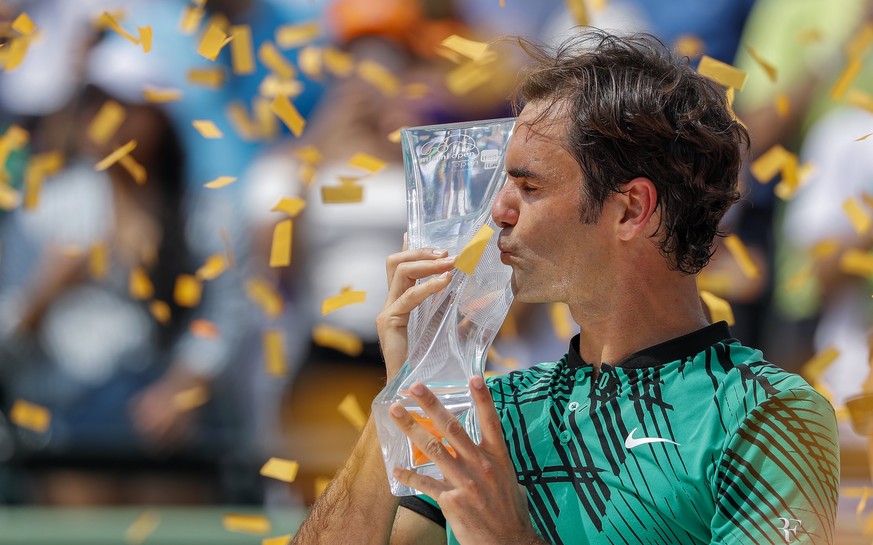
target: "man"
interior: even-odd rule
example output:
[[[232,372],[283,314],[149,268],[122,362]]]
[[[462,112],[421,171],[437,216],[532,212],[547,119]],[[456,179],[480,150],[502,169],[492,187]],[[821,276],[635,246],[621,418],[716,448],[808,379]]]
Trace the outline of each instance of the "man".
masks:
[[[835,417],[829,403],[801,379],[764,361],[760,352],[731,339],[726,323],[709,324],[698,296],[695,274],[707,263],[722,215],[737,198],[737,174],[748,135],[730,115],[722,91],[646,37],[620,38],[597,32],[553,55],[527,44],[537,64],[521,85],[522,109],[505,159],[509,179],[492,206],[502,260],[513,268],[513,290],[521,302],[565,301],[581,329],[564,358],[486,382],[475,376],[469,386],[480,417],[483,441],[478,445],[421,384],[411,391],[455,451],[453,455],[398,405],[391,409],[397,425],[444,471],[443,482],[402,470],[395,471],[401,482],[428,495],[400,500],[390,495],[373,423],[369,422],[357,447],[302,526],[294,543],[492,544],[589,543],[727,544],[832,543],[839,476]],[[453,260],[443,252],[422,249],[403,251],[388,258],[389,296],[377,323],[389,377],[401,369],[407,350],[406,326],[411,309],[448,284]]]

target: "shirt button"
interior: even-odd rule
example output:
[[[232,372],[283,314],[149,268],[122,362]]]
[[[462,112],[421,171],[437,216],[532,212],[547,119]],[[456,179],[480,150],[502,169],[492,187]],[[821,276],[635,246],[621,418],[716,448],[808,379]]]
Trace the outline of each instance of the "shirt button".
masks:
[[[568,408],[569,411],[574,412],[579,408],[579,403],[574,401],[569,403]]]
[[[585,376],[585,371],[583,370],[578,370],[575,376],[575,380],[580,382],[584,380]]]
[[[568,431],[564,431],[559,434],[559,439],[562,444],[566,444],[570,441],[572,434]]]

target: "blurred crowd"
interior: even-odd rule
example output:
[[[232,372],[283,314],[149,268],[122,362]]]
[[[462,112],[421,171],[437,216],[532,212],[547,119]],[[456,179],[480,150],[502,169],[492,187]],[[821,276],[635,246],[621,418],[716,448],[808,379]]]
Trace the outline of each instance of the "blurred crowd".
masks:
[[[730,304],[710,309],[714,318],[729,317],[735,336],[786,369],[801,373],[832,400],[840,415],[845,475],[867,478],[865,393],[869,390],[873,262],[873,140],[863,140],[873,129],[873,3],[863,0],[572,0],[0,0],[0,505],[209,504],[308,505],[348,454],[363,416],[385,381],[373,322],[385,297],[384,258],[400,248],[406,228],[406,188],[399,128],[512,116],[509,98],[525,56],[507,35],[558,43],[586,24],[618,32],[651,32],[696,66],[705,55],[746,73],[745,83],[730,91],[736,116],[750,131],[753,145],[741,180],[743,199],[728,215],[718,250],[700,282],[709,299]],[[516,305],[497,339],[488,368],[496,372],[560,358],[574,331],[564,308]],[[258,471],[271,456],[298,463],[293,483],[264,478]],[[452,34],[487,45],[491,55],[466,55],[442,44]],[[323,316],[322,301],[356,291],[366,297]]]

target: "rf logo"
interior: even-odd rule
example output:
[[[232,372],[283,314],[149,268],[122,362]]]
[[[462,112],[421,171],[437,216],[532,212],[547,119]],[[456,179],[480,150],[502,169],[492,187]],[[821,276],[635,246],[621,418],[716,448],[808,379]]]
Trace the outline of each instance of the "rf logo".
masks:
[[[796,519],[792,519],[780,517],[779,520],[783,522],[783,524],[779,530],[784,533],[785,543],[791,543],[792,541],[791,536],[793,535],[796,540],[798,528],[802,525],[802,521]]]

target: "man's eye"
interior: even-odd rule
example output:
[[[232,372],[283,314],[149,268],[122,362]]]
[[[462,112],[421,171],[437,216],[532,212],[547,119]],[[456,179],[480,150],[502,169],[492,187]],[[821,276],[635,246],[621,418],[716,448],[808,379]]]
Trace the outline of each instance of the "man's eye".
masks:
[[[530,193],[535,192],[538,188],[535,187],[527,184],[522,184],[521,186],[521,190],[526,193]]]

